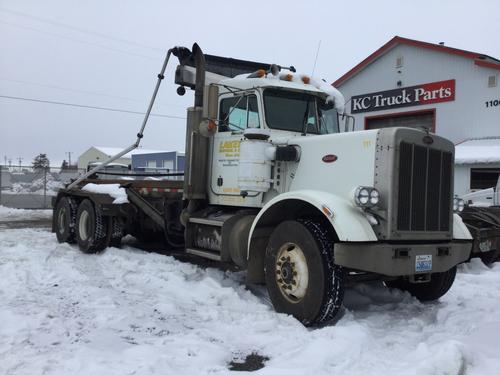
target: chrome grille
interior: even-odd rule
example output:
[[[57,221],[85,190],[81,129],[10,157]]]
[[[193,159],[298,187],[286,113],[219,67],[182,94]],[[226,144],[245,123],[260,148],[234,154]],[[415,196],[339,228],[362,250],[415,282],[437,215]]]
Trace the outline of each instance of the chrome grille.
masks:
[[[397,231],[450,231],[450,208],[452,196],[451,186],[453,154],[449,152],[430,148],[425,146],[405,142],[401,142],[399,149],[399,175],[398,180]]]

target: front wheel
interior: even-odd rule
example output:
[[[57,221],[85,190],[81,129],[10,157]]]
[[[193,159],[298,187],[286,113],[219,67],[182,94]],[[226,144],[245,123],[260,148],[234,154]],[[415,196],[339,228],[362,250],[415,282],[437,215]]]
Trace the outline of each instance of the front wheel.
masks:
[[[333,242],[328,233],[319,223],[309,220],[286,221],[277,226],[271,236],[266,250],[265,271],[267,288],[272,302],[276,311],[291,314],[307,326],[325,323],[333,319],[341,308],[344,292],[344,272],[342,267],[334,264],[333,253]]]
[[[457,269],[456,266],[445,272],[431,274],[431,278],[429,282],[421,283],[411,283],[407,280],[402,278],[392,281],[386,281],[385,284],[391,288],[396,288],[405,291],[407,291],[421,301],[431,301],[436,300],[443,296],[451,287],[455,278]]]

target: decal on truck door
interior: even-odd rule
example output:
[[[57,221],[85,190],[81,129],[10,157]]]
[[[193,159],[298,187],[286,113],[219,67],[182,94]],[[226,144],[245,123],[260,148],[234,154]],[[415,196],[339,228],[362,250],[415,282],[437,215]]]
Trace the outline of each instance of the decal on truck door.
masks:
[[[240,147],[240,140],[220,140],[218,150],[218,154],[217,158],[219,163],[223,166],[238,166]]]

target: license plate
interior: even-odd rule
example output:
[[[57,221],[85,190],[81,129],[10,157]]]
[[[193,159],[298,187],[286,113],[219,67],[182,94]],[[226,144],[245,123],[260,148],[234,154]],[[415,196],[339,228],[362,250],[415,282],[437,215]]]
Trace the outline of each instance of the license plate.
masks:
[[[418,272],[427,272],[432,270],[432,255],[416,255],[415,267],[415,271]]]

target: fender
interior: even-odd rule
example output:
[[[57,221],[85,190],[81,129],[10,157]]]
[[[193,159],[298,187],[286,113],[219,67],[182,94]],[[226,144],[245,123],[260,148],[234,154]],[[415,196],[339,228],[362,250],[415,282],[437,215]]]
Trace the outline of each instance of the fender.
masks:
[[[251,227],[248,240],[247,259],[250,257],[250,247],[254,231],[261,221],[270,210],[279,204],[288,201],[297,200],[313,206],[326,217],[331,224],[337,235],[340,241],[362,242],[371,241],[377,241],[377,237],[363,212],[347,200],[336,195],[321,191],[311,190],[299,190],[281,194],[269,201],[260,211],[254,220]]]
[[[473,239],[470,233],[470,232],[466,226],[463,222],[462,218],[457,214],[453,214],[453,239],[456,240],[471,240]]]

